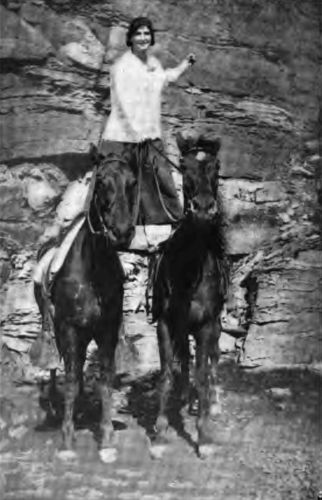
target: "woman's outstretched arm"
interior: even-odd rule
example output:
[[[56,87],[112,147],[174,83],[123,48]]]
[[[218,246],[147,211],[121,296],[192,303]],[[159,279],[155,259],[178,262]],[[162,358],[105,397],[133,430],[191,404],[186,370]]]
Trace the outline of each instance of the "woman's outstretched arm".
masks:
[[[195,63],[196,59],[195,55],[191,52],[179,65],[173,68],[170,68],[165,70],[168,82],[173,82],[177,80],[185,71]]]

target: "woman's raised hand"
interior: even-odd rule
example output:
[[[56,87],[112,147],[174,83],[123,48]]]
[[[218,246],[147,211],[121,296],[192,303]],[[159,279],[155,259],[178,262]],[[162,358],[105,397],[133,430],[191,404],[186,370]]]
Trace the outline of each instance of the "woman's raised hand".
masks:
[[[196,57],[194,53],[190,53],[186,58],[187,62],[191,65],[193,65],[196,61]]]

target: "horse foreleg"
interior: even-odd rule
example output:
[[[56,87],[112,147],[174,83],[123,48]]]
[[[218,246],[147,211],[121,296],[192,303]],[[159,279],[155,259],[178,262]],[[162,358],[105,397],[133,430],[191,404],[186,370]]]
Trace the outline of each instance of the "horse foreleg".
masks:
[[[159,411],[155,427],[156,435],[155,439],[151,445],[151,453],[154,458],[161,458],[168,442],[167,432],[169,423],[168,418],[166,414],[166,410],[169,397],[173,384],[173,372],[172,368],[173,360],[173,349],[171,343],[167,321],[163,317],[158,321],[157,330],[157,334],[159,347],[161,370],[159,386]]]
[[[219,340],[220,335],[221,331],[221,327],[219,318],[214,321],[212,335],[210,341],[209,351],[210,361],[210,393],[209,397],[210,403],[210,407],[209,411],[211,417],[215,417],[221,413],[221,405],[219,399],[219,393],[217,383],[217,368],[220,355]]]
[[[99,453],[103,462],[108,463],[114,462],[117,457],[117,451],[113,444],[113,434],[114,436],[111,412],[112,404],[113,383],[115,371],[115,363],[114,356],[116,345],[112,346],[108,346],[100,347],[99,351],[100,361],[100,392],[102,404],[102,414],[100,428],[100,449]]]
[[[83,395],[84,393],[84,374],[83,372],[84,366],[86,359],[87,346],[85,345],[79,345],[78,348],[77,370],[78,391],[79,395]]]
[[[189,371],[190,359],[189,340],[187,336],[185,344],[182,348],[182,352],[180,353],[181,365],[181,376],[182,384],[181,399],[183,404],[186,405],[190,402],[190,394]]]
[[[210,377],[209,356],[210,340],[212,332],[212,324],[207,324],[202,328],[197,337],[196,362],[196,373],[195,377],[197,394],[198,394],[198,415],[197,420],[198,442],[198,450],[201,457],[208,455],[212,452],[212,439],[209,427],[210,401]]]

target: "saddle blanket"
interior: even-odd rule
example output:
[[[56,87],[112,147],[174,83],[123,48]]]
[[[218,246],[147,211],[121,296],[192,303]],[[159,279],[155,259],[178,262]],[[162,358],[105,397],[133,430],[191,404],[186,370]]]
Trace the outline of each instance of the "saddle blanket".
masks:
[[[38,262],[33,275],[33,281],[40,284],[51,283],[53,278],[61,268],[64,262],[73,242],[77,235],[85,220],[85,215],[68,231],[60,246],[54,246],[48,249]],[[158,245],[168,239],[172,231],[172,227],[169,223],[168,225],[158,225],[136,226],[134,237],[129,247],[128,251],[143,251],[152,252],[157,250]]]

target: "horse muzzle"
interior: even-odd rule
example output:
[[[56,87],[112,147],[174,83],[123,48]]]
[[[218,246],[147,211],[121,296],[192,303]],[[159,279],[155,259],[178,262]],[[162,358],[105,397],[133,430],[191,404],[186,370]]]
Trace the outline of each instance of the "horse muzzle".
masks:
[[[107,233],[108,235],[109,240],[113,247],[115,247],[118,249],[125,249],[129,247],[135,233],[135,226],[131,226],[122,231],[122,228],[110,228]]]
[[[215,199],[211,198],[205,199],[200,196],[191,199],[188,209],[193,216],[199,219],[210,221],[216,218],[219,212],[217,203]]]

